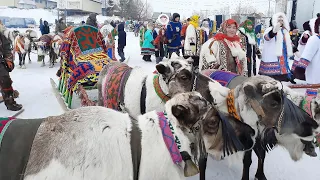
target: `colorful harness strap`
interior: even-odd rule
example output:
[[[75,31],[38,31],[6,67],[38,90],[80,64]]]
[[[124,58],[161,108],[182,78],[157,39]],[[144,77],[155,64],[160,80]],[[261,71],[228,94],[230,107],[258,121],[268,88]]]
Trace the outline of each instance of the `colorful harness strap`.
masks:
[[[235,106],[234,90],[235,89],[231,89],[228,94],[227,99],[227,103],[228,113],[235,118],[240,121],[241,120],[240,117],[237,112]]]
[[[170,98],[169,96],[165,94],[162,90],[159,82],[159,77],[160,79],[159,75],[155,75],[153,79],[153,83],[156,94],[158,95],[163,102],[167,102]]]
[[[11,122],[15,120],[17,118],[11,117],[0,117],[0,148],[1,146],[2,140],[5,133],[7,129],[11,123]]]
[[[304,98],[303,99],[301,103],[300,107],[305,111],[312,117],[311,103],[312,103],[313,98],[312,96],[308,96]]]
[[[182,162],[182,158],[180,153],[181,143],[178,137],[175,135],[173,126],[171,125],[170,121],[168,121],[165,113],[163,112],[158,112],[159,124],[162,132],[163,138],[164,141],[170,154],[173,161],[173,163],[177,164]]]

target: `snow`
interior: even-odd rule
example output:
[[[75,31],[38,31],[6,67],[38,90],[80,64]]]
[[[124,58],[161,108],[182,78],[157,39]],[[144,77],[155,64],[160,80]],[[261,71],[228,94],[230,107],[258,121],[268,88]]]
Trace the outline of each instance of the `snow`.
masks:
[[[41,18],[44,20],[48,21],[48,23],[52,23],[53,24],[55,23],[55,19],[58,19],[57,14],[58,16],[58,14],[57,10],[53,9],[52,10],[46,9],[28,9],[8,8],[2,8],[0,11],[0,16],[14,17],[23,18],[33,18],[36,22],[38,25]],[[67,16],[67,22],[74,22],[75,24],[79,24],[82,22],[80,21],[85,21],[88,17],[88,15],[84,16]],[[97,21],[101,24],[106,20],[112,20],[116,21],[117,20],[121,20],[119,17],[115,16],[110,17],[99,15],[97,17]]]
[[[38,118],[62,114],[63,112],[53,92],[50,82],[50,78],[52,78],[57,82],[57,78],[55,74],[59,67],[48,68],[48,64],[44,67],[40,67],[40,62],[37,62],[37,55],[33,53],[31,54],[32,64],[27,64],[27,69],[20,69],[16,66],[11,75],[13,82],[13,87],[20,92],[20,96],[17,100],[17,102],[22,104],[25,110],[18,118]],[[314,158],[304,155],[300,161],[295,162],[290,159],[289,155],[284,149],[277,147],[267,155],[265,162],[265,174],[269,180],[299,180],[303,179],[308,180],[316,180],[320,178],[320,162],[319,158]],[[228,161],[229,158],[223,161],[217,162],[209,157],[207,172],[207,180],[237,180],[241,179],[242,171],[242,160],[234,161]],[[126,57],[130,57],[129,64],[132,67],[137,66],[141,66],[148,72],[152,73],[155,69],[155,59],[153,56],[153,62],[144,62],[140,53],[139,42],[139,38],[134,36],[133,32],[127,32],[127,46],[124,50]],[[15,17],[26,17],[26,16],[40,19],[41,18],[50,22],[53,23],[56,18],[51,12],[34,9],[31,14],[28,9],[22,12],[12,9],[1,9],[0,16],[6,16],[11,15]],[[0,103],[0,116],[4,117],[13,115],[16,112],[7,111],[4,103]],[[253,180],[257,166],[257,159],[253,152],[253,160],[250,171],[250,180]],[[200,179],[196,176],[194,177],[188,178],[188,180],[195,180]],[[80,106],[76,97],[74,97],[76,106]],[[15,64],[18,64],[18,56],[16,55]],[[46,63],[49,59],[46,56]],[[317,151],[320,157],[319,148]],[[25,29],[20,29],[21,31],[25,31]],[[259,67],[259,62],[256,66]]]

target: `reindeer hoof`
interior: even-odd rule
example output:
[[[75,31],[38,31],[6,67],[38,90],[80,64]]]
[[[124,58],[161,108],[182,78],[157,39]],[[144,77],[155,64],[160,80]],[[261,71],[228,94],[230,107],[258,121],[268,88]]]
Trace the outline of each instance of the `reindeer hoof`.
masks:
[[[22,65],[22,69],[26,69],[26,66],[24,65]]]
[[[255,180],[267,180],[267,179],[264,174],[260,175],[259,177],[255,176]]]

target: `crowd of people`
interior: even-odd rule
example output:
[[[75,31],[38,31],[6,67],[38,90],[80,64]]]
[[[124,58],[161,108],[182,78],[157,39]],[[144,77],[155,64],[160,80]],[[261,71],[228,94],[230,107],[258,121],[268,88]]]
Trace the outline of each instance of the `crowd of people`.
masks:
[[[256,25],[249,19],[239,24],[234,19],[229,19],[222,23],[217,31],[214,26],[215,22],[205,18],[201,21],[199,15],[194,15],[182,22],[178,13],[174,13],[169,23],[165,27],[161,24],[152,22],[148,23],[141,23],[137,25],[135,31],[140,33],[140,43],[142,59],[145,61],[151,61],[151,56],[155,55],[157,64],[165,57],[170,58],[173,52],[186,58],[192,57],[195,66],[199,66],[199,70],[212,69],[218,69],[225,70],[250,77],[257,74],[269,76],[281,81],[289,81],[295,85],[295,78],[305,80],[311,84],[320,83],[319,79],[315,73],[320,68],[319,55],[319,28],[320,14],[303,24],[304,31],[301,35],[299,30],[295,21],[289,22],[284,13],[278,13],[274,14],[270,21],[270,26],[263,31],[261,22]],[[257,69],[256,60],[258,56],[261,60],[260,66]],[[263,40],[263,53],[260,52],[260,48],[261,40]],[[290,67],[289,60],[294,60],[293,67]]]
[[[134,28],[134,32],[137,37],[140,33],[140,43],[142,59],[149,63],[153,54],[156,58],[156,63],[161,62],[165,56],[170,59],[173,53],[186,58],[192,58],[194,66],[198,67],[199,70],[214,69],[224,70],[250,77],[258,74],[272,77],[277,80],[295,82],[295,78],[305,80],[310,84],[319,84],[320,80],[317,76],[317,71],[320,71],[320,37],[319,33],[320,17],[320,13],[314,18],[308,21],[303,24],[304,32],[300,34],[295,21],[289,23],[284,13],[278,13],[274,14],[270,21],[270,26],[263,31],[261,22],[255,26],[255,22],[248,19],[240,24],[232,19],[228,19],[221,24],[218,29],[215,21],[210,20],[209,18],[203,19],[198,15],[194,15],[181,22],[179,13],[174,13],[167,24],[156,22],[130,22],[132,23],[121,22],[105,21],[103,24],[107,26],[105,35],[111,41],[106,43],[110,49],[109,56],[114,60],[115,36],[118,36],[118,52],[121,62],[126,60],[124,49],[126,45],[126,34],[125,30],[131,24]],[[9,110],[18,110],[23,107],[16,103],[13,98],[13,91],[9,74],[14,69],[13,57],[11,53],[8,49],[8,41],[0,32],[0,84],[2,95],[6,105]],[[60,18],[56,23],[55,34],[62,33],[67,27],[64,18]],[[97,22],[97,13],[91,13],[84,24],[100,28]],[[50,33],[50,28],[48,22],[40,19],[40,30],[42,35]],[[263,40],[263,53],[260,52],[260,48],[261,40]],[[261,58],[260,66],[257,68],[257,57]],[[289,60],[294,60],[293,66],[289,67]]]

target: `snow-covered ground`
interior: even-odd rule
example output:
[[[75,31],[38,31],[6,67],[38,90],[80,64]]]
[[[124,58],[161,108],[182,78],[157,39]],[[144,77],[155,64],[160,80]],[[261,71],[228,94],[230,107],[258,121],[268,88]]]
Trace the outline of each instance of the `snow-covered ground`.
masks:
[[[22,69],[16,68],[11,74],[13,81],[13,87],[20,91],[20,98],[17,99],[17,102],[23,104],[25,111],[18,117],[23,118],[38,118],[61,114],[63,111],[60,107],[53,92],[49,79],[53,78],[57,81],[55,74],[58,68],[40,67],[40,63],[35,61],[37,60],[36,54],[32,53],[32,63],[27,65],[27,69]],[[265,163],[265,173],[269,180],[316,180],[320,179],[320,162],[319,158],[314,158],[304,155],[302,160],[297,162],[293,162],[286,151],[281,148],[276,148],[267,155]],[[241,179],[242,169],[242,162],[241,160],[229,163],[225,160],[219,162],[209,159],[207,173],[207,180],[237,180]],[[134,37],[133,33],[129,32],[127,35],[127,46],[125,49],[126,58],[130,56],[129,65],[133,67],[136,66],[140,66],[150,73],[155,70],[155,59],[151,62],[144,62],[140,54],[139,41],[138,37]],[[257,166],[257,159],[254,154],[250,174],[253,180]],[[13,112],[7,111],[3,103],[0,106],[0,116],[9,116],[15,113]],[[187,180],[195,180],[199,177],[191,177]],[[14,63],[18,63],[17,55]]]

